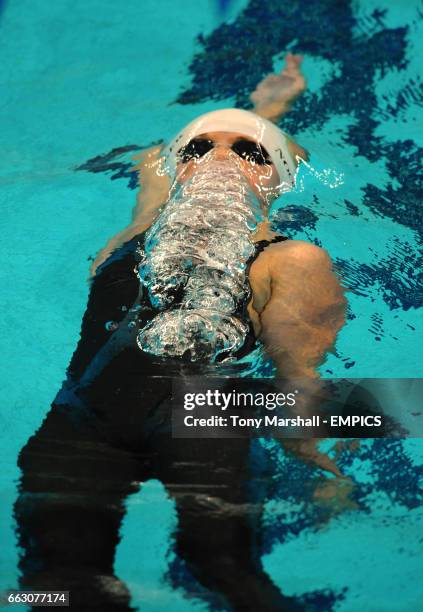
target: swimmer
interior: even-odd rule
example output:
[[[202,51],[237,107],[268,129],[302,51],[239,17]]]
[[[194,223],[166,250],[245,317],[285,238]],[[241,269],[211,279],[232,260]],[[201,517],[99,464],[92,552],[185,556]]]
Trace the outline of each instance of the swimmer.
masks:
[[[326,251],[303,241],[288,240],[271,232],[268,219],[269,208],[274,199],[294,186],[298,165],[308,154],[274,125],[305,88],[298,57],[289,54],[283,72],[265,78],[252,95],[254,112],[231,109],[205,114],[183,129],[168,146],[143,152],[138,169],[141,187],[131,225],[108,243],[92,266],[90,294],[79,341],[64,382],[42,424],[21,451],[19,495],[14,507],[20,550],[21,588],[71,591],[72,609],[132,610],[130,591],[115,572],[115,558],[128,499],[150,479],[159,479],[174,504],[178,520],[173,542],[176,555],[183,561],[194,597],[206,591],[212,609],[262,612],[306,610],[306,605],[282,593],[264,570],[260,556],[260,532],[261,502],[252,505],[248,490],[250,439],[173,439],[169,429],[173,379],[195,374],[233,376],[245,372],[243,357],[250,354],[258,340],[273,359],[279,375],[317,380],[317,369],[345,320],[345,296]],[[330,459],[314,450],[313,461],[342,478]],[[135,564],[144,547],[136,546],[132,555]],[[302,457],[309,459],[305,441],[299,450]]]
[[[301,240],[290,240],[272,233],[268,219],[271,204],[277,197],[293,188],[298,165],[308,157],[306,151],[272,123],[279,120],[305,88],[305,81],[300,68],[302,57],[288,54],[281,74],[267,76],[250,96],[255,108],[252,112],[230,109],[208,113],[195,120],[179,133],[168,147],[156,147],[143,153],[137,167],[141,186],[131,224],[107,244],[94,261],[91,270],[92,276],[111,253],[136,236],[141,236],[143,259],[139,268],[140,281],[148,291],[151,302],[159,304],[156,322],[148,325],[139,342],[141,349],[169,357],[190,353],[194,361],[196,349],[188,339],[179,347],[169,347],[170,338],[195,333],[200,320],[208,319],[208,333],[229,335],[231,343],[239,349],[252,326],[252,334],[261,341],[276,367],[279,376],[290,378],[317,378],[317,367],[321,364],[345,321],[346,301],[343,288],[333,270],[330,257],[324,249]],[[199,297],[198,286],[216,289],[231,299],[226,293],[238,290],[227,281],[235,276],[242,285],[229,306],[223,299],[211,300],[210,295]],[[227,341],[225,345],[210,347],[203,357],[216,360],[217,352],[228,355]],[[185,299],[162,299],[164,294],[185,292]],[[246,312],[240,313],[240,303],[248,297]],[[228,273],[218,281],[215,272],[224,269]],[[230,201],[234,201],[234,215],[228,215]],[[175,321],[183,315],[187,320],[184,325]],[[159,262],[168,258],[168,270]],[[188,270],[187,261],[194,257],[195,261]],[[194,220],[201,210],[203,221]],[[205,250],[207,263],[204,259],[204,241],[209,243]]]

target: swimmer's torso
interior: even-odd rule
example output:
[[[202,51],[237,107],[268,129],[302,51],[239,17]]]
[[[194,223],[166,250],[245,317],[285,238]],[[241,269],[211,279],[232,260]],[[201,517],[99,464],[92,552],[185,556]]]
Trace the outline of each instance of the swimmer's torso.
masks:
[[[155,222],[148,230],[136,236],[114,252],[98,269],[93,281],[81,332],[81,339],[67,371],[71,379],[84,386],[96,383],[96,388],[103,389],[114,381],[116,385],[128,385],[128,375],[133,382],[140,375],[177,376],[182,373],[212,374],[218,372],[232,375],[249,370],[261,353],[247,309],[251,296],[249,277],[251,265],[270,241],[254,242],[254,233],[263,217],[257,200],[250,190],[248,182],[236,163],[209,161],[196,172],[192,180],[173,193]]]

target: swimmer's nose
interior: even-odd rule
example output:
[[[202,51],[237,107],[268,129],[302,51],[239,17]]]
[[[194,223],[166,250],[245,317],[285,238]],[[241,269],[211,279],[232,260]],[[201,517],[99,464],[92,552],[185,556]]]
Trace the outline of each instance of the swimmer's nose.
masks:
[[[229,155],[231,151],[232,150],[228,147],[224,145],[216,145],[215,148],[215,158],[218,160],[226,160]]]

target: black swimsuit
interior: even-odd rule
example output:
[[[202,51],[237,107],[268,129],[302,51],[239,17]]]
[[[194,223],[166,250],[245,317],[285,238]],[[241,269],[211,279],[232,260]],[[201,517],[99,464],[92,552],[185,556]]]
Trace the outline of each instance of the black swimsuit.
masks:
[[[135,237],[110,256],[98,269],[92,284],[86,312],[83,319],[80,341],[68,369],[68,376],[75,383],[83,379],[85,387],[88,382],[92,383],[109,361],[116,358],[118,352],[130,353],[131,370],[137,370],[140,374],[153,375],[204,374],[219,369],[219,364],[210,365],[203,363],[195,364],[181,358],[162,358],[141,351],[136,344],[137,331],[145,325],[158,311],[151,303],[148,293],[141,285],[135,271],[139,262],[138,247],[142,249],[145,233]],[[252,324],[247,313],[247,307],[250,296],[249,292],[243,303],[239,305],[236,316],[247,323],[249,330],[243,345],[233,356],[237,360],[251,352],[256,342]],[[263,240],[255,243],[255,252],[247,265],[247,280],[250,267],[259,254],[270,244],[286,240],[285,236],[278,236],[271,241]],[[230,361],[221,372],[226,375],[240,373],[244,367]],[[114,364],[114,377],[120,376]],[[122,364],[127,360],[123,359]]]
[[[152,478],[159,479],[175,502],[178,522],[174,548],[178,558],[183,560],[194,584],[194,592],[207,590],[212,607],[246,611],[266,611],[301,610],[291,598],[285,598],[263,570],[259,552],[259,530],[260,506],[251,506],[247,487],[249,439],[180,439],[172,437],[168,426],[169,400],[172,394],[172,376],[183,376],[221,367],[232,373],[224,364],[194,364],[181,360],[161,359],[141,351],[136,344],[137,329],[152,316],[152,306],[136,275],[137,247],[142,236],[137,236],[113,254],[99,269],[93,281],[81,331],[81,337],[68,369],[67,377],[42,425],[20,452],[19,463],[22,474],[14,510],[20,547],[21,588],[71,590],[72,610],[130,610],[130,593],[114,573],[114,560],[121,522],[125,513],[127,496],[138,491],[143,482]],[[251,350],[254,340],[252,328],[242,350]],[[261,240],[250,263],[269,243]],[[241,314],[247,318],[246,303]]]

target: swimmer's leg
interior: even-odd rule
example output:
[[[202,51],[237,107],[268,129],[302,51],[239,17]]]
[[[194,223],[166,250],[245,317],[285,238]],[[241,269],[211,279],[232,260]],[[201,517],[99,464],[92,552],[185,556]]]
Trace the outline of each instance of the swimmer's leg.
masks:
[[[15,515],[21,555],[20,561],[21,587],[42,590],[70,590],[71,608],[76,610],[99,609],[130,610],[129,604],[130,596],[126,587],[114,574],[113,567],[115,549],[119,539],[119,529],[124,513],[124,498],[135,490],[136,466],[130,454],[112,447],[105,443],[84,418],[78,420],[76,412],[72,408],[72,421],[65,407],[53,407],[37,433],[28,442],[19,455],[19,466],[22,471],[19,496],[15,504]]]
[[[178,440],[188,447],[188,443],[196,450],[192,454],[192,464],[185,453],[184,462],[179,463],[178,472],[172,475],[171,485],[167,477],[167,488],[171,496],[175,499],[178,516],[178,527],[176,535],[176,553],[184,560],[193,576],[202,586],[223,599],[222,604],[232,610],[246,612],[280,612],[287,611],[292,612],[304,609],[292,599],[284,596],[263,569],[259,552],[258,539],[261,517],[261,506],[249,504],[245,486],[246,466],[248,459],[248,440],[235,439],[227,440],[203,440]],[[210,449],[210,443],[215,445]]]

